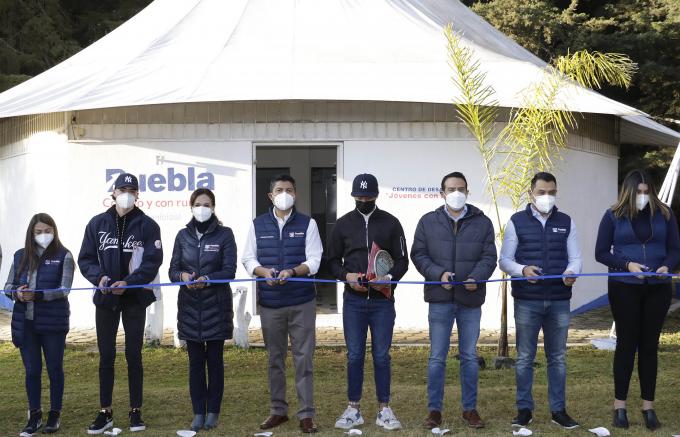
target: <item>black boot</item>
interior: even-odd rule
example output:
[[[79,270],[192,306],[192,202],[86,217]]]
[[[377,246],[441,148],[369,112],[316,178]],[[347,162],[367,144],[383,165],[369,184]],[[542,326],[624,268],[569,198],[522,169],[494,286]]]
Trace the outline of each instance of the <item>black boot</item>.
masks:
[[[618,408],[613,411],[613,420],[612,425],[618,428],[629,429],[629,424],[627,416],[627,412],[625,408]]]
[[[645,426],[650,430],[655,430],[661,427],[661,424],[658,419],[654,410],[652,409],[642,410],[643,419],[644,417]]]

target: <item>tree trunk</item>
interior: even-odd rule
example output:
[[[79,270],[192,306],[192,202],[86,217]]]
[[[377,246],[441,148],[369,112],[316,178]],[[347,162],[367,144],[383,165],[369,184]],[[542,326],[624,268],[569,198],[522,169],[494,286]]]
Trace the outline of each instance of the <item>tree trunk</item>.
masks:
[[[500,357],[509,357],[508,344],[507,317],[507,281],[503,281],[501,284],[501,298],[502,302],[501,311],[501,322],[499,339],[498,346],[498,351],[497,355]],[[508,276],[504,273],[502,277],[504,279]]]

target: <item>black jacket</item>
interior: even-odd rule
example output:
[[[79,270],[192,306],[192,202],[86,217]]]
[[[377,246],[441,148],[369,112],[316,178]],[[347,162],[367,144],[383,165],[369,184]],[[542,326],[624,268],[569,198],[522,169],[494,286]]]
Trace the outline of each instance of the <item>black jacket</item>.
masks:
[[[78,260],[79,268],[86,279],[97,287],[102,276],[111,277],[111,283],[122,280],[131,285],[142,285],[150,283],[154,280],[162,263],[163,257],[160,228],[156,222],[136,207],[125,215],[125,226],[117,226],[118,217],[114,206],[92,218],[86,228]],[[124,295],[136,298],[145,307],[154,301],[155,297],[151,289],[133,288],[126,289]],[[95,305],[113,309],[118,307],[120,297],[109,293],[104,295],[97,289],[93,298]],[[143,251],[141,264],[133,271],[128,271],[134,247],[141,247]],[[118,244],[117,229],[122,229],[122,245]]]
[[[456,223],[450,219],[443,206],[422,216],[417,226],[411,251],[411,258],[418,271],[423,275],[426,281],[440,281],[443,273],[448,271],[456,274],[456,280],[461,281],[471,278],[478,280],[487,280],[493,273],[496,267],[497,256],[493,223],[477,208],[468,204],[467,214]],[[485,302],[486,284],[478,284],[478,288],[475,292],[466,291],[463,285],[457,285],[450,291],[439,285],[425,285],[425,302],[455,302],[468,307],[479,307]]]
[[[345,281],[347,273],[366,273],[368,266],[368,255],[373,242],[389,252],[394,261],[394,266],[389,273],[394,281],[399,281],[404,275],[408,269],[408,254],[403,229],[397,218],[386,212],[376,207],[367,224],[362,214],[355,209],[338,219],[333,230],[329,250],[329,264],[334,276],[338,279]],[[370,298],[386,298],[383,294],[376,290],[369,288]],[[346,283],[344,291],[366,297],[366,292],[356,292]],[[391,288],[396,289],[396,283]]]
[[[194,220],[188,223],[185,228],[179,231],[175,240],[169,271],[170,281],[181,282],[181,272],[196,273],[195,279],[203,275],[215,280],[234,279],[236,270],[237,252],[234,236],[231,228],[220,225],[213,215],[212,221],[199,241]],[[181,340],[200,341],[225,340],[233,337],[233,313],[231,289],[229,284],[215,284],[199,289],[190,289],[181,285],[178,296],[178,310],[177,317],[178,335]]]

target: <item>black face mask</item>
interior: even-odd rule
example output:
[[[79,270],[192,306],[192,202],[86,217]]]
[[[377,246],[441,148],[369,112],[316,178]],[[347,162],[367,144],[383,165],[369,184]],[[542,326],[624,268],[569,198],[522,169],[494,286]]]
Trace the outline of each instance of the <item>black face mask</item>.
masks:
[[[376,204],[376,200],[366,201],[361,201],[357,200],[355,201],[356,205],[356,209],[363,214],[368,214],[374,210]]]

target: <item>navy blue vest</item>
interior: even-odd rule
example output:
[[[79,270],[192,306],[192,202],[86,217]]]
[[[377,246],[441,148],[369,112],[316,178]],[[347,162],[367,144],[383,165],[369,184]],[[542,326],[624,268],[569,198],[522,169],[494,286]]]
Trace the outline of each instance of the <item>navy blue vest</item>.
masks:
[[[530,203],[524,211],[515,213],[511,218],[515,228],[518,240],[518,244],[515,254],[516,262],[523,265],[532,265],[542,268],[543,275],[562,275],[568,266],[567,239],[570,233],[571,219],[568,215],[560,212],[554,207],[544,227],[538,219],[533,216]],[[512,281],[512,296],[519,299],[546,300],[563,300],[571,298],[571,287],[566,286],[561,279],[540,280],[534,284],[524,281]]]
[[[37,300],[33,302],[33,321],[35,333],[67,333],[69,329],[70,306],[67,297],[50,301],[42,301],[39,295]],[[37,269],[36,284],[36,290],[58,289],[61,285],[63,265],[67,250],[63,247],[50,257],[45,257],[41,259]],[[27,304],[16,300],[14,305],[11,324],[12,332],[12,342],[20,348],[23,342],[25,315]],[[19,249],[14,256],[14,267],[15,271],[14,284],[25,285],[29,284],[27,268],[19,271],[24,253],[24,249]]]
[[[255,234],[257,245],[257,259],[263,267],[276,269],[278,271],[295,267],[306,260],[306,238],[310,217],[299,213],[294,208],[280,235],[278,224],[271,208],[269,212],[254,219]],[[316,295],[314,283],[310,282],[288,282],[283,285],[270,286],[263,282],[257,282],[257,295],[258,303],[264,307],[275,308],[297,305],[311,301]]]
[[[624,259],[639,263],[647,266],[652,271],[656,271],[662,264],[666,256],[667,223],[663,215],[659,211],[650,219],[651,230],[652,234],[648,242],[641,242],[635,234],[631,221],[628,217],[624,217],[616,218],[612,212],[608,210],[611,219],[615,226],[613,238],[613,254]],[[670,281],[670,278],[653,278],[639,279],[635,277],[612,277],[613,280],[620,282],[636,284],[641,284],[647,281],[653,283],[666,282]]]

